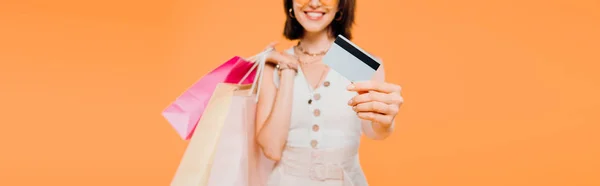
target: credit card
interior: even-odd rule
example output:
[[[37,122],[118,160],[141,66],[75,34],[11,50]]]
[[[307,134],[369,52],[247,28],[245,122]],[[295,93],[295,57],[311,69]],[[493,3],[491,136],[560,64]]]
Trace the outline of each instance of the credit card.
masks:
[[[375,58],[356,45],[346,38],[339,34],[330,48],[323,58],[323,62],[333,70],[340,74],[352,82],[371,80],[378,68],[380,67],[381,63]]]

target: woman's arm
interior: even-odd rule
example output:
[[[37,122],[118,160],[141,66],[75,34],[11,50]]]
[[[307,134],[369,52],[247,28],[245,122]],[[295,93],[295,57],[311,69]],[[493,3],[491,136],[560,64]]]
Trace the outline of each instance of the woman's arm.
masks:
[[[290,123],[293,95],[294,78],[296,74],[295,70],[287,69],[280,71],[280,77],[274,77],[274,70],[277,70],[272,66],[269,65],[264,68],[262,84],[257,105],[256,120],[257,141],[266,157],[275,161],[279,161],[287,140]],[[294,58],[285,54],[274,51],[269,60],[279,63],[288,63],[297,64]],[[276,88],[274,84],[274,78],[280,78],[279,88]]]

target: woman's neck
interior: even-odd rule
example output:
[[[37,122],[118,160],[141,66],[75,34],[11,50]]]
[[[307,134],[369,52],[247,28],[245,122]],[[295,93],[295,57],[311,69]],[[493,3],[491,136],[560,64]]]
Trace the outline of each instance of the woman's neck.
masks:
[[[332,41],[334,40],[327,31],[321,31],[323,32],[313,33],[305,33],[304,37],[300,40],[301,46],[301,47],[309,52],[314,53],[316,53],[327,50],[331,45]]]

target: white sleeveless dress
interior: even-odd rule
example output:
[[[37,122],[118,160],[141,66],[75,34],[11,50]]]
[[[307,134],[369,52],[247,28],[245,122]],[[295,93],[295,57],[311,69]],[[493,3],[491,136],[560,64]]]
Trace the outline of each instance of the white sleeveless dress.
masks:
[[[334,70],[329,70],[324,79],[317,89],[312,90],[300,68],[294,80],[292,111],[290,128],[286,147],[280,160],[269,177],[267,186],[367,186],[368,184],[359,162],[358,149],[362,132],[370,136],[374,135],[370,124],[363,122],[347,103],[358,93],[347,91],[346,87],[352,83]],[[274,78],[277,88],[279,83],[277,71],[275,71]],[[293,55],[293,48],[286,51]]]

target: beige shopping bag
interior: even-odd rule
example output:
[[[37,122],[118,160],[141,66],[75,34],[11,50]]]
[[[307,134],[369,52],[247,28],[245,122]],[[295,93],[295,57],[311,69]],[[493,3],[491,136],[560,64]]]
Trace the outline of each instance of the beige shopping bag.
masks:
[[[275,162],[266,159],[256,143],[255,136],[255,115],[257,96],[257,90],[260,86],[259,82],[262,76],[262,71],[264,67],[264,59],[259,59],[257,63],[253,68],[258,67],[257,78],[253,84],[236,84],[222,83],[218,84],[193,134],[170,186],[263,186]]]

